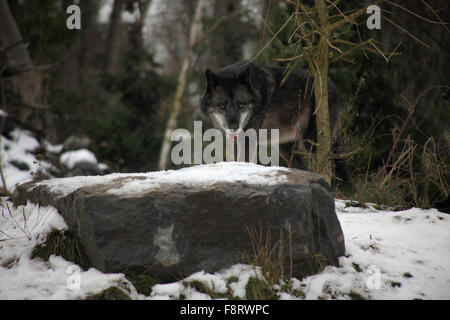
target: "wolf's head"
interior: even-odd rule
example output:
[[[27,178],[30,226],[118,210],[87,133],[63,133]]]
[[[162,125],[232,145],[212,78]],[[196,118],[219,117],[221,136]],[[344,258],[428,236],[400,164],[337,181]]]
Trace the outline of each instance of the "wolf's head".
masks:
[[[202,113],[210,119],[215,127],[224,131],[231,139],[236,140],[236,134],[240,131],[246,130],[250,120],[254,114],[257,102],[257,97],[254,86],[252,84],[252,70],[251,66],[240,67],[239,65],[234,65],[221,70],[215,73],[206,68],[205,74],[207,82],[206,91],[201,102]]]

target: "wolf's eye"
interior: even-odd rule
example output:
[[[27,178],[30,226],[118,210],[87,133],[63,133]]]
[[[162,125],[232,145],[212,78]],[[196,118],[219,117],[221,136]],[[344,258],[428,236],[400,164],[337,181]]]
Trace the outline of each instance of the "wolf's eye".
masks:
[[[223,104],[219,104],[218,103],[217,108],[222,109],[226,108],[225,107],[225,105]]]
[[[245,107],[245,104],[244,103],[240,103],[238,106],[240,107],[238,108],[242,108],[241,109]]]

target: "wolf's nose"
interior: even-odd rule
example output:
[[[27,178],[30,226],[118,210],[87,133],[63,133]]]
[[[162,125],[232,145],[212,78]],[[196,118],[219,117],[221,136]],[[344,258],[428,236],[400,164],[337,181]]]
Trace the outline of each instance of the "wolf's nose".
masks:
[[[238,138],[238,130],[230,129],[229,128],[226,132],[227,138],[231,141],[236,142]]]
[[[237,127],[236,128],[230,127],[227,131],[228,133],[233,134],[238,134],[242,131],[244,131],[241,128]]]

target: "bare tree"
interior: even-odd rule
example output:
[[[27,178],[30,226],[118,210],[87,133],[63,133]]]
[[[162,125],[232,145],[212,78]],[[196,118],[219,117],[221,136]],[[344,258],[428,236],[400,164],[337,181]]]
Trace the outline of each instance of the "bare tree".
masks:
[[[295,6],[294,12],[282,27],[283,28],[293,19],[297,25],[290,38],[297,50],[297,54],[290,58],[278,60],[291,62],[290,68],[282,82],[286,80],[292,70],[302,62],[306,62],[314,78],[315,114],[317,133],[317,141],[313,143],[317,150],[313,156],[315,171],[325,176],[330,184],[333,176],[332,159],[342,159],[355,154],[356,150],[352,151],[347,154],[332,154],[332,138],[328,100],[328,73],[329,65],[335,62],[346,58],[358,50],[370,51],[379,54],[388,62],[392,56],[397,55],[398,46],[391,52],[384,52],[373,38],[363,41],[360,36],[360,41],[354,43],[342,39],[342,28],[349,25],[356,25],[359,34],[358,26],[366,21],[356,21],[366,13],[369,5],[358,8],[347,14],[341,11],[338,6],[340,0],[314,0],[314,6],[308,6],[299,0],[295,1],[287,0],[289,4]],[[435,24],[447,25],[437,16],[437,22],[420,16],[401,5],[388,0],[378,0],[370,5],[378,5],[385,3],[398,7],[416,17]],[[385,20],[401,30],[418,42],[426,46],[422,41],[385,16],[381,15]],[[337,13],[333,15],[329,15],[332,10]],[[424,5],[429,6],[425,1],[421,0]],[[300,155],[306,152],[299,151]],[[436,11],[432,10],[436,16]],[[269,42],[274,39],[276,34]]]
[[[171,136],[177,125],[177,119],[180,112],[182,99],[186,84],[186,79],[187,73],[190,67],[193,49],[200,29],[203,9],[206,4],[206,0],[198,0],[196,5],[195,14],[190,26],[189,41],[188,49],[183,59],[180,72],[178,78],[178,82],[174,98],[172,107],[166,128],[162,147],[159,162],[159,169],[163,170],[167,168],[169,160],[171,141]]]

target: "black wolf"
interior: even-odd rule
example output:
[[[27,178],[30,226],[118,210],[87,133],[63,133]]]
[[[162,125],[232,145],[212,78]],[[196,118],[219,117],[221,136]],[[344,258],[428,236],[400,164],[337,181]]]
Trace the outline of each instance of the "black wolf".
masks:
[[[280,85],[286,71],[285,68],[268,66],[254,63],[244,63],[240,62],[226,67],[214,73],[207,68],[205,72],[207,83],[206,90],[201,101],[201,111],[205,118],[210,120],[215,127],[220,129],[227,133],[239,130],[256,129],[279,129],[280,147],[280,155],[289,162],[294,141],[297,134],[298,122],[300,126],[299,143],[303,143],[308,151],[311,146],[310,142],[316,140],[316,123],[314,113],[313,77],[309,71],[302,69],[295,69],[281,87]],[[330,119],[331,123],[333,153],[341,152],[342,136],[339,114],[337,90],[333,82],[330,78],[328,83]],[[346,181],[348,177],[345,162],[341,160],[335,160],[335,174],[340,181]],[[306,168],[301,158],[294,157],[292,166],[301,169]]]

